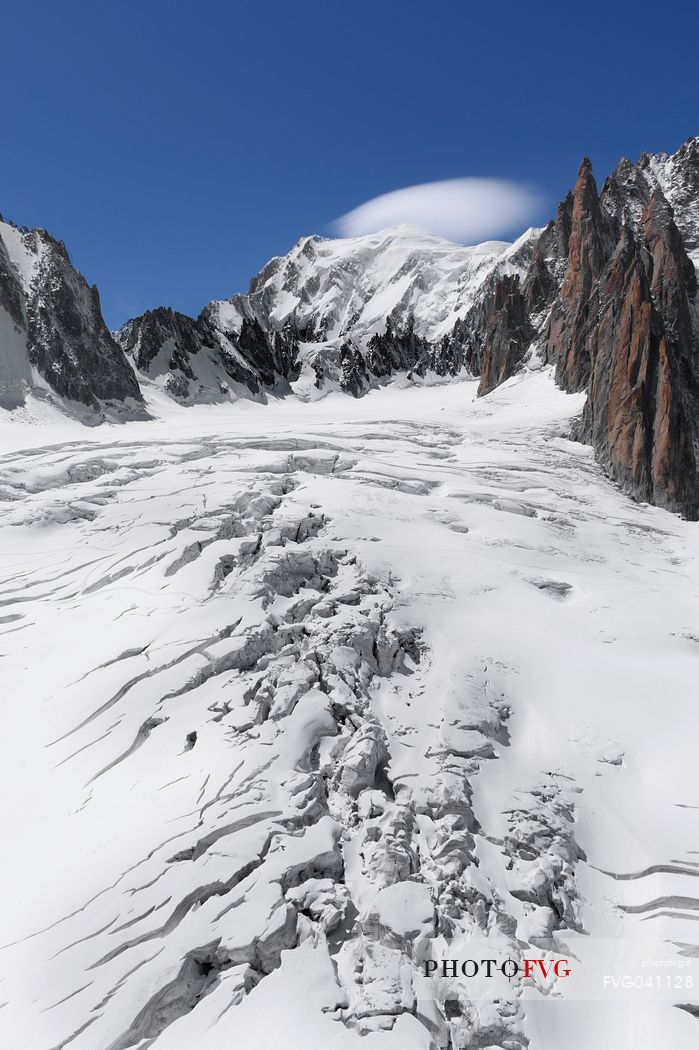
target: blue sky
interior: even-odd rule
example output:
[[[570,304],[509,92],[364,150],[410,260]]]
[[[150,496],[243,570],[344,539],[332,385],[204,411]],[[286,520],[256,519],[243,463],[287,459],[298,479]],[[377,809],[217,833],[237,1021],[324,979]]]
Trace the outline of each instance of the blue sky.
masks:
[[[65,240],[74,262],[100,289],[106,320],[113,326],[151,306],[166,305],[194,314],[210,299],[243,290],[258,267],[306,233],[333,234],[333,221],[379,195],[413,185],[448,179],[494,177],[518,182],[539,193],[532,220],[544,222],[573,182],[582,155],[589,154],[600,181],[622,155],[677,148],[688,135],[699,133],[699,79],[696,60],[699,19],[696,6],[685,2],[580,4],[362,0],[351,3],[199,0],[27,3],[3,6],[0,75],[3,105],[0,213],[20,224],[43,226]]]

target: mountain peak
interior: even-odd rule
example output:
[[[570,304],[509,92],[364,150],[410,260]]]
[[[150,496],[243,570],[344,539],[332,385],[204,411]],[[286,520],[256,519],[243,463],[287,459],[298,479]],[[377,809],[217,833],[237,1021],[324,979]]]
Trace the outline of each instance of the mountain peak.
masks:
[[[593,175],[592,162],[588,156],[584,156],[579,167],[578,174],[578,179],[582,178],[586,178]]]
[[[0,403],[4,408],[23,405],[30,394],[46,397],[46,387],[68,413],[80,415],[92,422],[100,422],[107,404],[123,405],[125,401],[141,402],[141,395],[136,377],[107,328],[102,317],[97,289],[89,286],[82,276],[71,264],[65,245],[42,229],[29,230],[4,221],[0,226],[0,309],[0,352],[1,388]]]

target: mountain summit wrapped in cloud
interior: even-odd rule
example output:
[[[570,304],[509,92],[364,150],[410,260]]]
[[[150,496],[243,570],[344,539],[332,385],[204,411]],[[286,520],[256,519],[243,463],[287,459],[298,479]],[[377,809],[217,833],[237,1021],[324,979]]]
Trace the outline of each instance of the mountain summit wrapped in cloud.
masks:
[[[352,237],[379,231],[386,227],[406,224],[453,241],[469,243],[525,226],[540,207],[540,201],[535,192],[516,183],[501,179],[472,177],[446,180],[404,188],[384,194],[359,206],[336,221],[336,227],[343,236]]]

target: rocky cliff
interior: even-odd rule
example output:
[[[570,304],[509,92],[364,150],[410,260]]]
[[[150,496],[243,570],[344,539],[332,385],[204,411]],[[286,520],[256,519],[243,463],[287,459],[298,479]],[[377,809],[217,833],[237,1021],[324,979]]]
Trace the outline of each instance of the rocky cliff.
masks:
[[[695,518],[699,509],[695,447],[699,417],[699,363],[696,313],[697,277],[686,245],[695,243],[695,226],[685,218],[681,232],[668,197],[686,203],[698,156],[696,147],[687,145],[675,157],[660,162],[645,156],[636,166],[623,159],[599,195],[590,162],[583,160],[573,192],[560,207],[556,221],[543,232],[524,280],[522,293],[502,283],[495,291],[485,330],[480,393],[487,393],[517,370],[529,348],[554,366],[557,383],[570,392],[585,390],[588,395],[579,434],[592,444],[604,469],[631,495]]]
[[[462,360],[480,380],[478,395],[488,394],[520,369],[527,359],[553,365],[558,384],[568,392],[586,391],[588,397],[577,434],[592,445],[607,474],[633,497],[695,518],[699,511],[696,452],[699,427],[699,350],[696,265],[699,261],[699,139],[686,143],[675,155],[643,155],[637,164],[622,159],[599,193],[589,159],[583,160],[574,189],[559,206],[556,219],[534,240],[510,255],[514,273],[491,271],[466,315],[457,321],[446,343],[463,347]]]
[[[255,344],[246,331],[242,333],[239,347],[204,316],[196,319],[162,306],[128,322],[116,334],[116,338],[141,375],[160,380],[167,394],[183,403],[224,398],[237,391],[255,395],[260,389],[261,363],[270,352],[263,333]],[[256,351],[260,360],[254,361]]]
[[[42,230],[21,229],[0,221],[0,406],[12,408],[23,404],[29,392],[60,402],[62,407],[81,415],[87,421],[99,421],[109,406],[122,407],[128,401],[136,409],[142,398],[134,371],[106,326],[102,316],[97,288],[89,285],[72,265],[64,245]]]

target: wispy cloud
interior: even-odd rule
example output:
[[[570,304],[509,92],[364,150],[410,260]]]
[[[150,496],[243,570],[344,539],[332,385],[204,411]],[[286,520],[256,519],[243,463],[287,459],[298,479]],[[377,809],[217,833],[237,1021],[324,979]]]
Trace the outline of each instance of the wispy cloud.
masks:
[[[358,236],[396,225],[408,224],[457,242],[474,243],[524,228],[532,223],[542,206],[542,200],[532,188],[504,179],[473,177],[447,180],[406,187],[372,199],[339,218],[333,225],[342,236]]]

